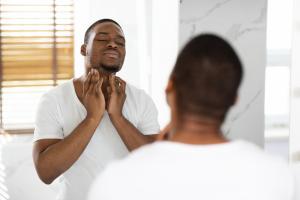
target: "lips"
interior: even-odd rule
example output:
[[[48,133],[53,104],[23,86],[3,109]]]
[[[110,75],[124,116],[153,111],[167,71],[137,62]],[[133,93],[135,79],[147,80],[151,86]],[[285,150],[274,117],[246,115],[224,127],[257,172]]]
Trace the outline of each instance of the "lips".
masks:
[[[113,51],[109,50],[111,51],[106,51],[105,50],[104,55],[110,58],[114,58],[115,59],[119,58],[119,53],[115,51]]]

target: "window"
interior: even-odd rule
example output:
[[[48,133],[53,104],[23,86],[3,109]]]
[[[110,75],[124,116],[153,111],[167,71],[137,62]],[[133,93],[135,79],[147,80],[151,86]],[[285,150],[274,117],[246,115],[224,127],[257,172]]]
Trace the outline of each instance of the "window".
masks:
[[[38,101],[41,95],[50,88],[60,83],[73,77],[73,0],[1,0],[0,5],[0,80],[1,87],[0,96],[0,121],[2,130],[10,132],[22,132],[28,129],[32,130],[34,122],[34,118]]]
[[[292,16],[293,0],[282,1],[270,0],[268,1],[267,32],[267,64],[266,71],[265,94],[265,117],[266,127],[265,138],[288,137],[289,131],[289,94],[291,51],[292,23]],[[280,9],[281,14],[277,14]]]

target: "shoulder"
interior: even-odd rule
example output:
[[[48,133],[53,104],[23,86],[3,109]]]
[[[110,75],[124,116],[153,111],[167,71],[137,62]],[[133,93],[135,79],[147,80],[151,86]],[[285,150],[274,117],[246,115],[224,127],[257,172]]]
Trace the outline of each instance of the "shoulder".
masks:
[[[47,96],[55,96],[63,94],[70,92],[73,86],[73,80],[69,80],[65,82],[59,85],[58,85],[51,89],[46,93],[44,94]]]
[[[289,176],[291,172],[288,162],[281,157],[265,152],[263,149],[255,144],[248,142],[244,141],[240,141],[240,150],[239,154],[241,155],[243,160],[248,161],[247,163],[251,165],[252,167],[256,167],[256,169],[259,169],[267,175],[268,174],[279,175],[280,173],[283,175]]]
[[[140,89],[129,83],[126,83],[126,92],[127,96],[137,99],[142,99],[140,98],[146,99],[151,97],[142,89]]]
[[[61,98],[65,98],[66,96],[70,96],[70,95],[72,91],[73,84],[73,80],[69,80],[59,85],[52,88],[42,95],[42,100],[57,100]]]
[[[132,85],[127,83],[126,88],[126,101],[129,106],[135,108],[138,114],[136,115],[139,115],[143,113],[147,110],[156,110],[156,107],[151,97],[142,89],[140,89]]]
[[[277,156],[272,155],[266,152],[259,146],[253,143],[243,140],[238,140],[234,142],[236,143],[235,147],[237,147],[237,153],[242,156],[249,159],[261,159],[263,163],[275,162],[276,163],[285,163],[284,159],[281,158]]]
[[[245,155],[252,155],[254,158],[263,159],[266,161],[264,162],[273,162],[286,163],[283,158],[282,158],[278,156],[273,155],[266,152],[259,146],[253,143],[247,141],[241,140],[237,141],[239,147]]]

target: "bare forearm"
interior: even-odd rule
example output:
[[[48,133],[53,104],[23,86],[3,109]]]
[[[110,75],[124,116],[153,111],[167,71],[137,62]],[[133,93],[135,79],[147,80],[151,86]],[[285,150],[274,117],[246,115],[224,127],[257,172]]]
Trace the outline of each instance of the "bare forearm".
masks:
[[[113,119],[112,117],[112,122],[121,138],[128,149],[130,151],[134,150],[134,149],[138,148],[143,145],[148,144],[154,141],[154,136],[149,136],[145,135],[142,133],[125,118],[124,117],[120,117],[116,119]]]
[[[42,176],[44,182],[50,183],[72,166],[74,163],[80,156],[88,144],[96,129],[98,124],[95,120],[91,119],[85,119],[74,129],[72,133],[62,140],[52,145],[39,154],[38,159],[38,171],[40,176]]]

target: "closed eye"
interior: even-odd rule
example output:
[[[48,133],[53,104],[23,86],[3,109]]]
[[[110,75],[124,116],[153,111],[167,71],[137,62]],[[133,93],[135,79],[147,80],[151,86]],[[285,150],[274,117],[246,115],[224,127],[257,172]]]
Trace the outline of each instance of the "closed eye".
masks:
[[[114,41],[117,42],[115,43],[121,46],[125,46],[125,41],[122,39],[118,38]]]
[[[117,44],[121,46],[125,46],[125,43],[121,42],[116,42]]]

